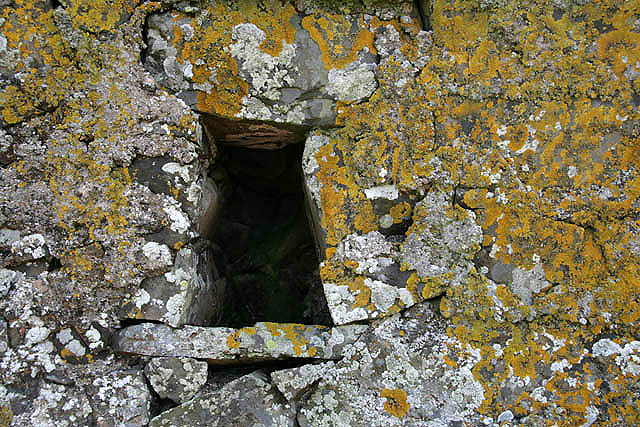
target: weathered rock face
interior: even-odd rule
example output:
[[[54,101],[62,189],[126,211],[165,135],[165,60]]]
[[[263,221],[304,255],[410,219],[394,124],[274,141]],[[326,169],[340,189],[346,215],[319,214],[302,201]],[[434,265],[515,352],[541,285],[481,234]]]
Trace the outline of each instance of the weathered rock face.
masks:
[[[207,325],[220,319],[225,289],[225,280],[219,275],[213,260],[213,255],[208,248],[199,249],[184,247],[177,252],[172,270],[162,275],[148,278],[142,282],[139,289],[132,299],[124,304],[122,311],[125,317],[136,319],[153,320],[160,321],[177,328],[185,324],[198,325]],[[168,265],[171,265],[170,252],[166,245],[161,246],[151,241],[142,248],[148,258],[157,259],[167,255]]]
[[[290,406],[278,393],[274,386],[269,383],[268,378],[264,372],[257,371],[251,374],[242,377],[227,384],[219,390],[201,396],[165,412],[152,420],[149,426],[158,427],[165,427],[181,425],[197,426],[202,425],[216,426],[245,425],[257,425],[287,427],[295,426],[295,413]]]
[[[208,373],[208,366],[206,362],[202,362],[191,358],[154,358],[145,366],[145,375],[151,385],[160,398],[165,399],[169,399],[177,403],[182,403],[191,399],[206,384]]]
[[[376,1],[334,0],[173,2],[18,0],[0,3],[0,425],[249,425],[501,425],[636,425],[640,417],[640,168],[640,5],[633,1],[486,1],[464,0]],[[320,260],[320,279],[334,327],[264,323],[239,329],[218,327],[227,283],[233,272],[218,255],[233,246],[215,248],[207,241],[224,227],[224,180],[217,176],[223,145],[273,151],[292,144],[304,144],[301,165],[308,208]],[[173,365],[164,357],[196,359],[201,384],[205,364],[278,362],[261,375],[243,376],[223,385],[209,379],[197,395],[164,375],[155,395],[144,380]],[[157,415],[165,396],[183,403]],[[275,277],[266,267],[262,277]]]
[[[362,338],[341,361],[330,367],[321,367],[321,375],[316,386],[308,396],[300,401],[298,420],[301,426],[331,425],[376,426],[397,425],[400,418],[405,425],[450,425],[463,422],[479,426],[484,419],[476,411],[484,401],[484,391],[481,383],[473,377],[472,368],[480,359],[480,353],[445,335],[445,325],[424,305],[418,310],[412,310],[403,317],[397,315],[374,325],[367,335]],[[448,359],[448,353],[465,349],[468,354],[453,361]],[[455,364],[457,369],[451,371],[449,363]]]
[[[377,87],[375,75],[376,58],[370,24],[373,17],[361,15],[343,15],[340,21],[326,25],[323,21],[301,16],[292,4],[268,1],[264,2],[215,3],[203,8],[187,7],[151,16],[148,20],[147,47],[144,65],[151,71],[161,85],[168,88],[195,110],[230,117],[316,126],[336,125],[336,101],[360,101],[369,97]],[[320,46],[342,52],[334,57],[322,51]]]
[[[259,323],[253,326],[240,329],[226,328],[207,328],[186,326],[180,329],[174,329],[164,325],[150,324],[142,324],[128,327],[119,332],[116,338],[114,347],[118,352],[160,357],[188,357],[205,359],[213,364],[234,364],[261,361],[270,361],[299,358],[322,359],[340,359],[345,349],[355,342],[368,327],[361,325],[349,325],[332,328],[322,326],[276,323]]]

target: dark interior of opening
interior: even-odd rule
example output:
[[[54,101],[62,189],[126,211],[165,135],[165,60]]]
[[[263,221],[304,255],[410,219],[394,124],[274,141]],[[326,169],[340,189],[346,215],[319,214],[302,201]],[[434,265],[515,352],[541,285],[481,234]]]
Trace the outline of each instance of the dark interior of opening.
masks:
[[[246,143],[254,140],[246,131],[240,145],[235,138],[225,139],[220,136],[216,139],[216,157],[211,173],[222,197],[222,207],[212,234],[216,265],[227,281],[221,326],[242,327],[262,321],[314,324],[332,324],[318,273],[319,264],[310,225],[307,218],[302,180],[301,163],[303,140],[281,144],[271,137],[268,145]]]

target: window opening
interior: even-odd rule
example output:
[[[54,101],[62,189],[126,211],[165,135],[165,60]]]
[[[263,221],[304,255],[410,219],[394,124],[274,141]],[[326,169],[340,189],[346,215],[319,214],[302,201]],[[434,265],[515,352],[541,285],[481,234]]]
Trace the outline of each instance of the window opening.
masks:
[[[250,121],[233,121],[206,115],[203,124],[207,134],[215,143],[215,162],[211,169],[211,175],[218,187],[222,202],[221,211],[212,228],[211,239],[213,245],[216,264],[227,282],[224,307],[220,326],[241,327],[264,321],[330,325],[331,321],[318,272],[318,261],[311,227],[306,212],[306,201],[303,188],[301,165],[304,140],[309,128]]]

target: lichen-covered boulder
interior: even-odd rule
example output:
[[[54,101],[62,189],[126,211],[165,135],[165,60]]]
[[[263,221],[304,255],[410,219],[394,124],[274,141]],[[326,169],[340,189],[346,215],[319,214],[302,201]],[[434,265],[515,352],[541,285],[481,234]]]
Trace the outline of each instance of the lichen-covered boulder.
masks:
[[[335,364],[334,360],[317,364],[307,364],[300,367],[276,371],[271,373],[271,380],[278,390],[289,402],[294,403],[301,401],[304,394],[313,390],[318,381],[324,377],[329,369],[333,368]]]
[[[94,379],[89,387],[93,396],[92,404],[96,411],[95,420],[98,425],[118,425],[129,426],[147,425],[150,420],[151,393],[143,375],[142,371],[129,370],[125,371],[116,371]]]
[[[172,269],[162,275],[150,277],[144,280],[134,296],[123,304],[122,310],[123,316],[128,318],[160,321],[172,326],[179,327],[185,324],[196,325],[208,325],[214,323],[219,319],[221,314],[225,288],[225,280],[218,274],[211,251],[207,248],[198,249],[190,247],[184,247],[179,250],[174,261],[169,260],[168,265],[172,265]],[[154,242],[149,242],[142,249],[148,248],[148,258],[158,258],[166,255],[170,258],[170,253],[166,245],[162,246]]]
[[[330,367],[322,367],[322,375],[317,378],[317,386],[299,401],[298,423],[302,426],[330,425],[341,426],[370,426],[413,425],[417,426],[448,425],[464,422],[479,426],[484,419],[476,411],[484,401],[484,391],[480,382],[473,376],[472,369],[481,356],[471,348],[445,335],[445,326],[427,306],[422,306],[402,316],[397,315],[373,325],[372,329],[359,342],[354,345],[341,361]],[[453,360],[448,358],[452,351],[460,351],[466,354]],[[297,400],[294,394],[291,399]]]
[[[37,395],[32,402],[33,410],[29,412],[25,412],[11,419],[11,425],[54,426],[68,427],[91,424],[94,419],[94,412],[91,403],[82,389],[63,385],[44,382],[41,386]],[[6,389],[4,392],[6,400]]]

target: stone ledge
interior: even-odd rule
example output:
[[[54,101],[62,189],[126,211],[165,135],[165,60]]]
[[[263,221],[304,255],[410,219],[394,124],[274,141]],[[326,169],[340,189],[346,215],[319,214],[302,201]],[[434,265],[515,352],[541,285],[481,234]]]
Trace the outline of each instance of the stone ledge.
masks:
[[[124,328],[115,337],[114,350],[121,353],[158,357],[188,357],[205,360],[211,364],[235,364],[292,359],[339,359],[343,357],[345,348],[357,341],[359,337],[368,327],[363,325],[349,325],[330,328],[326,326],[262,322],[250,327],[238,329],[222,327],[206,327],[186,326],[176,329],[161,324],[145,323]]]

